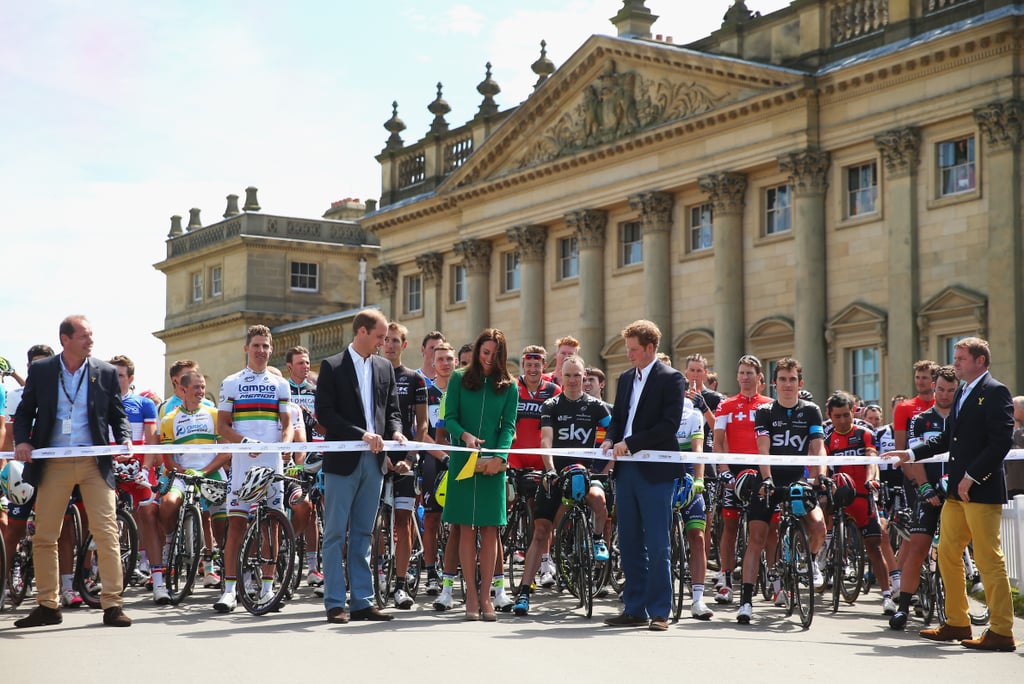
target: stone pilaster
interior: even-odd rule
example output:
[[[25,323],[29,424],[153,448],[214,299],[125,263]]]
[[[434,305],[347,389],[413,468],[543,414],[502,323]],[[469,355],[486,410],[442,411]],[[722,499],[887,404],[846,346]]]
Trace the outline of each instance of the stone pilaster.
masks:
[[[379,265],[373,268],[371,273],[381,293],[381,303],[383,312],[388,319],[391,320],[396,309],[395,303],[395,299],[397,288],[397,281],[398,269],[396,265],[388,263]]]
[[[490,296],[489,289],[491,265],[492,243],[482,239],[468,239],[454,244],[455,254],[462,258],[467,272],[467,322],[466,339],[474,339],[484,329],[490,327]]]
[[[915,323],[919,306],[917,192],[917,180],[920,157],[920,131],[914,126],[883,132],[874,138],[885,165],[884,202],[889,236],[885,251],[888,259],[888,282],[886,286],[888,301],[888,354],[883,397],[889,397],[907,387],[913,376],[913,365],[921,353],[918,327]]]
[[[671,304],[672,285],[670,263],[670,245],[674,199],[670,193],[660,192],[640,192],[629,197],[629,208],[639,211],[642,230],[643,275],[645,311],[646,318],[654,322],[662,332],[662,351],[671,354],[672,335]]]
[[[598,353],[604,346],[605,326],[604,263],[604,254],[606,241],[607,211],[587,209],[571,212],[565,216],[566,223],[574,231],[579,251],[579,337],[584,354],[590,355],[591,363],[600,363]]]
[[[423,283],[423,296],[424,330],[436,330],[441,328],[440,314],[443,303],[443,276],[442,272],[443,260],[442,255],[434,251],[416,256],[416,265],[420,269]]]
[[[709,174],[698,178],[698,187],[707,194],[713,207],[713,237],[715,292],[714,321],[715,366],[719,371],[720,389],[730,395],[738,391],[734,373],[728,372],[745,352],[743,244],[743,215],[747,182],[746,175],[726,172]]]
[[[987,186],[988,207],[988,249],[987,258],[989,326],[988,336],[993,355],[991,369],[994,376],[1011,387],[1024,388],[1024,314],[1020,311],[1024,303],[1024,243],[1020,195],[1022,185],[1021,158],[1021,142],[1024,117],[1024,104],[1019,99],[989,104],[973,111],[981,132],[987,153],[979,156],[987,161],[983,180]]]
[[[522,346],[533,344],[543,344],[545,339],[544,321],[545,317],[545,274],[544,261],[546,250],[547,230],[544,226],[534,225],[522,225],[511,228],[506,233],[509,241],[513,243],[519,256],[520,278],[520,333]]]
[[[789,174],[794,189],[793,212],[793,225],[796,259],[795,313],[795,329],[794,350],[796,358],[803,364],[806,387],[817,397],[825,397],[829,385],[825,328],[827,320],[825,224],[825,196],[830,158],[828,153],[815,150],[806,150],[785,155],[779,159],[780,169]]]

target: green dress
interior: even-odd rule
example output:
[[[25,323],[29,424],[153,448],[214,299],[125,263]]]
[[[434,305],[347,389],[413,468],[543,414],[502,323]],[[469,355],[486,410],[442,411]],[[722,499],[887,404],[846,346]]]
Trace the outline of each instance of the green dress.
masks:
[[[494,379],[484,375],[482,389],[469,391],[462,386],[463,368],[453,372],[444,400],[444,426],[454,445],[464,446],[461,436],[467,432],[483,440],[485,449],[510,449],[514,437],[518,404],[518,393],[514,382],[502,393],[496,392]],[[442,520],[452,524],[483,526],[501,526],[506,524],[506,477],[504,472],[489,476],[478,473],[462,481],[454,479],[467,462],[471,451],[452,451],[450,456],[447,492]],[[507,461],[507,453],[480,452],[480,457],[493,456]]]

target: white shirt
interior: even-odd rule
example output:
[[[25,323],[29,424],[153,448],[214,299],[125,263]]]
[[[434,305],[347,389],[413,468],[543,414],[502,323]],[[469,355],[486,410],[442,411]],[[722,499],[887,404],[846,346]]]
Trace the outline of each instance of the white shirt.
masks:
[[[353,362],[363,409],[367,432],[378,433],[374,425],[372,369],[372,356],[364,359],[350,343],[348,348],[350,356]]]
[[[656,357],[652,362],[643,368],[637,369],[637,373],[635,374],[627,419],[623,435],[623,440],[632,435],[632,426],[639,400],[645,386],[651,370],[657,361]]]

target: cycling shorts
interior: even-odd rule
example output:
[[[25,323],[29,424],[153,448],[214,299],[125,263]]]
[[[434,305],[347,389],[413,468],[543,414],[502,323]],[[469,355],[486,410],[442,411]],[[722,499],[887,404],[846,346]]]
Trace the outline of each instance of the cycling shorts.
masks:
[[[937,529],[942,506],[934,506],[925,501],[919,501],[919,495],[915,488],[907,486],[906,491],[908,505],[913,512],[909,528],[910,534],[922,534],[932,537]]]
[[[706,509],[704,500],[702,496],[695,496],[692,502],[682,511],[682,515],[685,530],[697,529],[704,530],[706,527]]]

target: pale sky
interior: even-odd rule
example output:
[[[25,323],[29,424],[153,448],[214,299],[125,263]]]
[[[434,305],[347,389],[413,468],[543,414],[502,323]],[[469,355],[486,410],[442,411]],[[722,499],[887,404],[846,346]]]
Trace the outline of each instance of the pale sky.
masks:
[[[264,213],[317,218],[337,199],[380,197],[379,166],[375,160],[389,135],[382,127],[397,99],[407,144],[424,136],[433,117],[426,109],[440,80],[452,110],[446,119],[454,127],[474,117],[481,98],[475,89],[489,60],[502,91],[496,99],[503,110],[526,99],[536,78],[529,68],[539,54],[539,40],[548,41],[548,55],[558,67],[592,34],[615,34],[609,20],[622,5],[618,0],[521,0],[515,3],[396,0],[326,2],[261,0],[141,3],[136,0],[37,0],[0,3],[0,269],[5,286],[0,301],[0,352],[24,375],[27,347],[44,342],[59,351],[58,323],[66,314],[85,313],[95,331],[94,356],[105,359],[121,352],[136,360],[136,387],[164,390],[163,344],[151,334],[163,328],[166,279],[152,265],[164,258],[170,216],[200,207],[204,225],[220,219],[228,193],[243,196],[246,185],[257,186]],[[660,17],[651,30],[682,44],[716,31],[731,0],[648,0],[647,6]],[[789,5],[788,0],[747,0],[748,9],[766,14]]]

